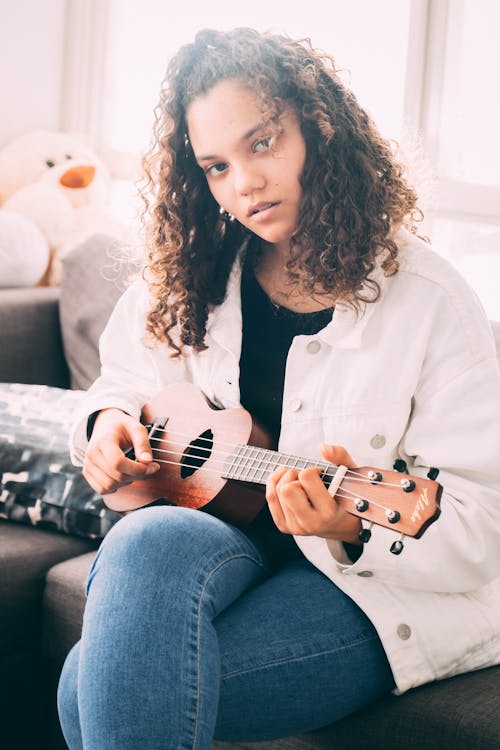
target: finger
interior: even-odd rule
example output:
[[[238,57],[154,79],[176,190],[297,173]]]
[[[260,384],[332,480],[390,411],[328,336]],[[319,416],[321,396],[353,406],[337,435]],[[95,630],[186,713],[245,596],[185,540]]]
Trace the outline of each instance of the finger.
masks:
[[[302,486],[298,478],[297,481],[289,483],[280,490],[278,494],[282,510],[289,528],[293,534],[301,534],[308,533],[314,520],[314,508],[309,496]]]
[[[160,466],[157,462],[149,461],[140,461],[127,458],[122,448],[114,442],[103,441],[98,448],[101,455],[96,457],[95,462],[102,466],[105,471],[117,481],[134,480],[139,480],[154,473],[159,470]]]
[[[311,510],[320,517],[323,523],[333,522],[339,510],[338,506],[326,488],[321,477],[322,470],[318,467],[310,467],[301,471],[299,475],[299,481],[304,491],[309,499]]]
[[[103,470],[99,467],[95,465],[91,465],[86,463],[83,469],[83,475],[94,491],[101,495],[108,494],[115,492],[121,484],[126,484],[126,482],[120,483],[110,476]]]
[[[283,533],[290,533],[286,521],[279,499],[277,489],[278,484],[287,471],[286,468],[280,467],[269,477],[266,483],[266,497],[271,515],[276,526]]]
[[[309,467],[300,471],[298,478],[298,482],[309,500],[309,504],[313,509],[316,508],[320,501],[324,501],[332,499],[321,477],[323,470],[319,467]]]
[[[283,467],[280,467],[271,474],[268,478],[266,484],[266,497],[269,501],[270,496],[273,500],[277,500],[277,492],[276,488],[278,483],[284,475],[286,473],[287,469]]]
[[[308,533],[326,537],[352,541],[356,544],[361,526],[361,522],[338,504],[325,487],[321,478],[321,469],[312,467],[300,472],[299,481],[309,498],[313,498],[308,514],[302,509],[297,510],[297,519],[304,527]]]
[[[343,446],[324,444],[321,447],[321,453],[325,460],[335,465],[343,465],[352,468],[357,465],[352,457]]]
[[[280,481],[277,486],[277,491],[280,508],[289,533],[298,534],[302,534],[307,533],[307,528],[310,518],[311,502],[297,478],[291,481]]]
[[[144,463],[150,463],[153,459],[153,455],[147,430],[141,423],[135,422],[133,427],[128,429],[128,435],[134,451],[136,459],[137,460]]]

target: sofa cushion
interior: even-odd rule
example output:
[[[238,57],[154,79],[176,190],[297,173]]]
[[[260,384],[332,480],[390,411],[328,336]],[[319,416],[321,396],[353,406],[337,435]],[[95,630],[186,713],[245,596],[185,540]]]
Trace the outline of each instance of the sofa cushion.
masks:
[[[101,496],[94,492],[83,477],[80,469],[71,464],[68,449],[69,428],[83,393],[45,386],[0,383],[0,517],[45,528],[93,539],[101,539],[121,516],[106,507]]]
[[[25,652],[38,647],[39,642],[41,607],[45,573],[54,565],[73,556],[95,549],[97,545],[93,542],[43,530],[29,528],[25,525],[8,523],[0,519],[0,655]]]
[[[61,664],[72,646],[79,640],[85,603],[85,587],[89,570],[95,556],[95,552],[90,552],[64,561],[52,567],[47,576],[44,595],[43,648],[45,655],[55,662]]]
[[[500,715],[498,711],[498,696],[500,688],[500,666],[421,686],[397,697],[391,695],[344,719],[335,724],[320,730],[270,742],[244,743],[215,742],[212,750],[433,750],[438,748],[458,750],[500,750]]]
[[[94,235],[68,253],[63,259],[63,267],[60,306],[60,318],[64,350],[70,373],[71,387],[75,389],[87,389],[99,374],[100,368],[98,350],[98,341],[113,308],[119,297],[138,272],[138,264],[132,259],[132,250],[125,247],[116,240],[105,235]]]

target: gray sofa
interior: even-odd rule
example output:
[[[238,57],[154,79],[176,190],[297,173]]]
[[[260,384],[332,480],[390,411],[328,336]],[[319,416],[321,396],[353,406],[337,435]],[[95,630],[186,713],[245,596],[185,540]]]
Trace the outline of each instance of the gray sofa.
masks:
[[[99,542],[0,519],[0,747],[4,750],[55,750],[66,747],[58,726],[55,704],[55,692],[59,671],[67,651],[78,638],[84,604],[84,581]],[[102,324],[121,289],[101,269],[108,239],[99,236],[75,253],[75,268],[66,267],[62,290],[51,288],[0,290],[0,382],[39,383],[66,388],[83,384],[96,373],[95,342]],[[271,742],[230,744],[214,743],[214,750],[245,748],[259,750],[420,750],[500,750],[500,668],[492,668],[417,688],[400,697],[390,696],[334,725],[314,732]],[[64,285],[78,279],[80,293]],[[82,351],[86,358],[83,366],[77,362]],[[8,471],[8,466],[0,466],[0,473]]]

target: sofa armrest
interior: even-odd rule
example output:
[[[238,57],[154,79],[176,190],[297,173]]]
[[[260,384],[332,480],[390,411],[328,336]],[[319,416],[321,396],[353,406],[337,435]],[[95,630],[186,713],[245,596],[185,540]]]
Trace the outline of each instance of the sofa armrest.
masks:
[[[59,319],[59,301],[60,289],[55,287],[0,289],[0,382],[10,382],[33,383],[63,387],[69,387],[69,376],[62,343]]]

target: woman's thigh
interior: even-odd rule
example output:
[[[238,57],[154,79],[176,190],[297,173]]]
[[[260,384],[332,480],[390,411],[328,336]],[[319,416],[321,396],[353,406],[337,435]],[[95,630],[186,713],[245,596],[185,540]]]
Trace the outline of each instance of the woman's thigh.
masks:
[[[303,558],[288,564],[270,578],[248,591],[215,619],[221,658],[221,688],[215,737],[219,740],[245,741],[273,739],[320,727],[339,719],[387,693],[394,687],[393,677],[384,651],[373,625],[355,603]]]

